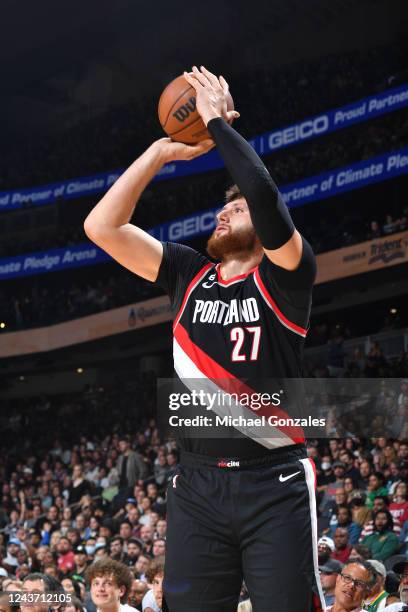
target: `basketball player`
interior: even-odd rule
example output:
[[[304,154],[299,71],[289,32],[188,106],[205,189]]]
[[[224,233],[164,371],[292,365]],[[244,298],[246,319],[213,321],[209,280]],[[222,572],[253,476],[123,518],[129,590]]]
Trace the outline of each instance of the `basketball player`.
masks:
[[[183,145],[164,138],[152,144],[117,181],[91,212],[85,222],[86,235],[121,264],[145,279],[159,283],[168,292],[174,313],[174,368],[181,379],[201,379],[204,385],[218,379],[226,379],[239,387],[244,379],[295,378],[301,376],[301,356],[310,313],[312,287],[315,276],[315,261],[311,248],[298,232],[272,178],[252,148],[229,124],[239,113],[227,110],[228,85],[223,77],[218,78],[203,67],[194,69],[184,77],[196,89],[197,108],[213,139],[194,146]],[[166,604],[171,612],[232,612],[236,610],[243,577],[255,612],[308,612],[325,609],[318,573],[315,500],[313,468],[306,456],[304,441],[286,431],[280,436],[265,438],[238,437],[230,439],[181,439],[181,461],[167,496],[168,522],[164,592]],[[205,256],[183,245],[162,243],[129,222],[135,205],[145,187],[166,162],[191,159],[208,151],[215,144],[235,184],[227,193],[226,203],[217,216],[218,224],[208,243],[208,253],[220,262],[216,266]],[[212,315],[203,317],[201,305],[210,303]]]

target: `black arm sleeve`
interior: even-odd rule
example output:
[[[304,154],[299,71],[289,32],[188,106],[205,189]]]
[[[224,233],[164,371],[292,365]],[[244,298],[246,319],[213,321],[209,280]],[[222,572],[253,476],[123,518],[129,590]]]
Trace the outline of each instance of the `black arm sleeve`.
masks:
[[[216,144],[218,150],[231,176],[245,198],[248,204],[252,221],[256,232],[259,237],[264,248],[274,250],[284,245],[293,235],[295,228],[289,212],[275,183],[261,160],[249,143],[221,118],[214,118],[208,122],[207,127]]]

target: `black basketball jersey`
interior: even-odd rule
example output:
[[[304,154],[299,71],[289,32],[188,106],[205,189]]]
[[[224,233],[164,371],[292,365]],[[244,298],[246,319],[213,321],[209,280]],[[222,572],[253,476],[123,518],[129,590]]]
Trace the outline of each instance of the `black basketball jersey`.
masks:
[[[255,381],[300,377],[303,346],[307,331],[311,305],[312,288],[315,276],[315,260],[310,246],[303,238],[303,253],[299,267],[293,272],[274,265],[265,255],[257,267],[244,274],[225,280],[220,276],[220,264],[215,264],[201,254],[186,246],[174,243],[163,243],[163,257],[157,281],[168,293],[174,315],[173,330],[173,347],[174,367],[179,379],[199,379],[204,387],[214,381],[226,391],[261,390]],[[180,445],[187,451],[219,457],[248,457],[265,454],[266,450],[301,442],[297,435],[290,433],[279,439],[266,440],[246,434],[244,438],[232,439],[180,439]]]

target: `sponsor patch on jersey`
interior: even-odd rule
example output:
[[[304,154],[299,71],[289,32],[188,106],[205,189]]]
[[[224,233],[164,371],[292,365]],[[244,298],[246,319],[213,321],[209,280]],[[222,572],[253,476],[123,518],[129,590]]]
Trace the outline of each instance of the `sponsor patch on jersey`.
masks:
[[[217,465],[221,468],[227,468],[240,467],[240,462],[235,460],[220,460]]]

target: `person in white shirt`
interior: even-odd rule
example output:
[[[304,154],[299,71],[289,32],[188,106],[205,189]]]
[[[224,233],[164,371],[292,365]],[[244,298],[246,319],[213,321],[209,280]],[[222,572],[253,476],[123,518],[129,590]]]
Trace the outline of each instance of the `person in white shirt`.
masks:
[[[95,562],[88,568],[87,577],[90,587],[91,598],[98,612],[139,612],[137,609],[130,606],[126,603],[133,579],[132,574],[126,565],[113,559],[107,558]]]

